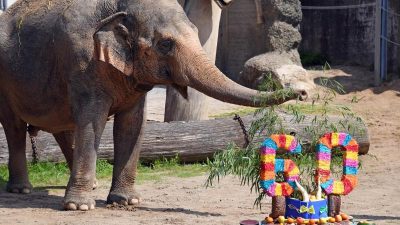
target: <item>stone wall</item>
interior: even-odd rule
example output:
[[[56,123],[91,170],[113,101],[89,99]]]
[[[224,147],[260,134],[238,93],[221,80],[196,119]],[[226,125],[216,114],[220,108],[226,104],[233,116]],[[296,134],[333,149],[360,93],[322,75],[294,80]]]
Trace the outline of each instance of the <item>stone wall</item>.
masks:
[[[365,8],[332,10],[303,10],[303,20],[301,26],[301,32],[303,39],[300,48],[300,52],[319,53],[325,54],[333,64],[345,64],[366,66],[372,69],[374,62],[374,44],[375,22],[375,7],[363,7]],[[355,5],[363,3],[372,3],[376,0],[301,0],[303,6],[310,6]],[[391,72],[399,71],[399,49],[389,43],[388,48],[388,56],[389,60],[388,65]],[[389,34],[389,39],[399,42],[399,18],[394,16],[389,16],[388,26]],[[390,10],[400,13],[399,0],[390,0]]]

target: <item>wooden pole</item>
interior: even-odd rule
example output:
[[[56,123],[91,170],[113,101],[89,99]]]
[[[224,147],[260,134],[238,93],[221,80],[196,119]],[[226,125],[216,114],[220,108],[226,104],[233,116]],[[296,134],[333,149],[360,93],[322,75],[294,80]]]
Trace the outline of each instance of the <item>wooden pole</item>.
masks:
[[[382,10],[381,11],[382,4],[382,0],[376,0],[376,4],[375,23],[375,36],[374,40],[375,50],[375,56],[374,69],[375,77],[374,81],[375,86],[379,86],[381,83],[381,34],[382,26],[381,28]]]
[[[388,0],[382,0],[381,17],[382,17],[381,26],[381,75],[381,80],[387,80],[387,70],[388,64],[387,66],[388,57],[387,48],[388,44],[387,40],[388,34],[388,11],[387,13],[388,7]]]
[[[264,20],[263,13],[261,0],[255,0],[256,11],[257,17],[257,24],[263,24],[264,22]]]

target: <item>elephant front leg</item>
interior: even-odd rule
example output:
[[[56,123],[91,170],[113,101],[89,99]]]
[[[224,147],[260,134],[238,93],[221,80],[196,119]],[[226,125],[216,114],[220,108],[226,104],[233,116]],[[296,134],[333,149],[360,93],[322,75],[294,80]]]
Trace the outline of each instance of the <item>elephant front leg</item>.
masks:
[[[29,181],[28,175],[26,155],[26,123],[17,118],[12,118],[7,122],[3,123],[4,129],[8,144],[9,150],[9,180],[6,188],[8,192],[17,193],[21,193],[26,194],[31,193],[32,189],[32,185]]]
[[[77,118],[77,125],[74,136],[75,142],[75,147],[73,151],[73,156],[72,169],[64,200],[64,208],[67,210],[80,210],[84,211],[94,209],[95,205],[95,201],[89,195],[92,190],[95,179],[96,169],[97,149],[98,151],[101,136],[105,126],[109,108],[105,106],[95,106],[91,105],[90,110],[84,110],[78,113]]]
[[[140,152],[141,132],[145,118],[144,114],[145,100],[145,95],[136,106],[129,110],[116,114],[114,120],[114,164],[112,184],[110,192],[107,199],[107,203],[111,204],[115,203],[125,205],[136,205],[140,203],[141,199],[134,187],[136,176],[136,171]]]
[[[75,136],[73,131],[66,131],[54,134],[52,134],[59,145],[66,160],[68,166],[70,170],[70,172],[72,172],[73,164],[74,140],[74,136]],[[93,189],[96,189],[98,185],[98,182],[96,178],[93,185]]]

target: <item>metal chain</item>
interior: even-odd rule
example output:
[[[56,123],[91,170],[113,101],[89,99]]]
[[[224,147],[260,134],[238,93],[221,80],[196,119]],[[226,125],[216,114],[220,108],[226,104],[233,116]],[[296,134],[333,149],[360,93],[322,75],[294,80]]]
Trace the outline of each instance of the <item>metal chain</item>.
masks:
[[[32,163],[35,164],[38,162],[38,153],[37,149],[36,142],[37,131],[33,130],[36,129],[32,126],[30,124],[27,128],[27,132],[29,133],[29,137],[31,142],[32,148]]]
[[[32,147],[32,163],[35,164],[38,162],[38,156],[37,152],[36,139],[34,136],[30,136],[31,143]]]
[[[238,121],[239,124],[241,128],[244,135],[245,143],[244,148],[245,148],[249,145],[250,141],[248,133],[246,128],[241,118],[238,114],[235,114],[234,118],[233,119]]]

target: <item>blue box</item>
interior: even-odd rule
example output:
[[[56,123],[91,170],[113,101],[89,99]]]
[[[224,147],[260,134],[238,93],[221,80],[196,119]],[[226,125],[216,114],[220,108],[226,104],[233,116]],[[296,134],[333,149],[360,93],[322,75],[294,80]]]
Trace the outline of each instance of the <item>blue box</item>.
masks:
[[[328,212],[327,199],[305,202],[296,199],[290,198],[286,198],[286,210],[285,217],[288,218],[295,218],[300,217],[306,219],[314,219],[327,218],[328,216]]]

